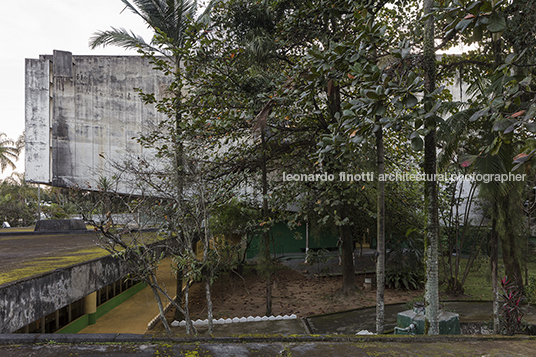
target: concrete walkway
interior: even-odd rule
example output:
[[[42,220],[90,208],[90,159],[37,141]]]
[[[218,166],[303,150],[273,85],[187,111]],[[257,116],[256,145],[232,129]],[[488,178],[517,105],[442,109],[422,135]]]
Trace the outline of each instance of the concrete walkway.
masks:
[[[149,286],[141,291],[129,299],[100,318],[96,323],[85,328],[79,333],[123,333],[142,334],[146,332],[148,323],[160,313],[153,293]],[[165,287],[171,296],[175,296],[176,288],[176,279],[171,268],[171,258],[166,258],[161,262],[157,273],[158,279],[162,287]],[[162,295],[164,307],[168,303]]]
[[[140,335],[102,335],[60,335],[13,334],[0,336],[0,356],[43,357],[96,356],[146,357],[169,356],[227,357],[234,356],[294,356],[315,357],[338,356],[433,356],[441,357],[480,356],[533,356],[536,349],[536,340],[526,336],[507,337],[503,336],[476,337],[472,336],[421,336],[387,337],[373,336],[368,337],[346,336],[307,336],[301,335],[265,337],[248,336],[227,338],[158,338]]]

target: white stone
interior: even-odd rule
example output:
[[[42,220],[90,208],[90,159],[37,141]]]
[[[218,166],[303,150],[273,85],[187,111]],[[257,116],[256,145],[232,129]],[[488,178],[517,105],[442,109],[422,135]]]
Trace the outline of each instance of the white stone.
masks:
[[[259,322],[257,321],[262,321],[262,318],[258,316],[257,315],[254,319],[254,321]]]
[[[225,319],[225,323],[228,324],[233,322],[234,321],[230,318],[226,318],[228,319]]]
[[[357,331],[356,335],[373,335],[375,334],[367,330],[362,330],[358,332]]]
[[[270,319],[266,316],[263,316],[261,317],[262,321],[267,321]]]
[[[225,323],[225,319],[221,318],[213,321],[215,322],[213,323],[218,324],[223,324]]]
[[[277,315],[275,318],[275,320],[283,320],[283,317],[281,315]]]
[[[297,317],[297,315],[293,314],[292,313],[289,317],[291,318],[289,319],[296,319]]]
[[[179,324],[180,327],[182,327],[186,326],[186,321],[184,320],[182,320]]]
[[[237,323],[241,321],[240,320],[238,317],[234,317],[232,320],[233,323]]]
[[[272,321],[276,320],[276,317],[272,315],[267,318],[269,319],[267,320]]]
[[[180,322],[176,320],[172,322],[171,325],[173,327],[178,327],[180,324]]]
[[[247,318],[245,317],[243,317],[238,320],[241,322],[246,322],[247,320]]]
[[[291,319],[290,316],[286,315],[284,315],[282,319],[285,320]]]
[[[245,319],[249,322],[255,321],[255,318],[253,316],[249,316]]]

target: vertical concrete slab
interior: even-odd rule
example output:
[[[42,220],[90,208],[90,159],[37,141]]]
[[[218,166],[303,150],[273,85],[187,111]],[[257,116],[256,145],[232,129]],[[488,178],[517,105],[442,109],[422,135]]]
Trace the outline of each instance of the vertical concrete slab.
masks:
[[[69,187],[73,185],[74,167],[72,138],[74,138],[74,124],[76,120],[76,110],[74,94],[74,83],[72,75],[72,65],[68,62],[70,58],[72,62],[72,54],[68,52],[57,51],[55,49],[53,59],[53,114],[51,122],[52,126],[52,183],[54,186]]]
[[[110,163],[124,161],[130,157],[143,158],[148,162],[154,163],[154,153],[141,147],[133,138],[155,129],[160,120],[165,117],[152,106],[145,105],[138,95],[137,87],[147,93],[154,93],[158,99],[163,97],[170,79],[154,69],[149,60],[140,56],[77,56],[65,51],[54,51],[53,55],[40,55],[40,61],[50,61],[53,86],[50,92],[52,96],[49,119],[51,130],[49,162],[51,167],[48,181],[43,182],[62,187],[78,186],[91,189],[96,187],[97,182],[101,176],[110,177],[117,174]],[[38,106],[45,102],[43,98],[31,98],[27,96],[27,105],[36,102]],[[27,70],[28,81],[39,77],[34,71]],[[27,115],[28,126],[36,126],[34,117]],[[29,171],[28,176],[29,181],[36,181],[38,177]],[[121,187],[122,191],[129,192],[128,187]]]
[[[50,76],[50,61],[45,59],[26,59],[25,64],[26,71],[25,80],[25,173],[27,182],[42,183],[50,183],[51,179],[50,135],[51,135],[50,125],[51,107]]]

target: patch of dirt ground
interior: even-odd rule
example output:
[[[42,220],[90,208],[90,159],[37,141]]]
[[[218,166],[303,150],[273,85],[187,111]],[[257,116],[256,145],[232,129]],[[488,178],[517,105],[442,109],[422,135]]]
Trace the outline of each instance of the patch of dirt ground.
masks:
[[[314,270],[308,265],[302,264],[294,265],[294,269],[280,263],[272,283],[272,315],[288,315],[293,314],[302,317],[354,309],[369,306],[375,306],[376,300],[376,293],[374,284],[369,291],[362,287],[366,277],[374,279],[375,273],[368,269],[366,273],[358,273],[355,281],[360,290],[350,296],[342,296],[339,292],[342,286],[342,275],[319,276],[309,272]],[[255,266],[246,266],[242,275],[226,274],[219,278],[212,287],[212,295],[214,318],[226,318],[256,316],[264,316],[266,312],[266,280],[256,271]],[[190,310],[192,319],[206,319],[207,312],[204,285],[198,283],[191,286],[190,297]],[[422,295],[422,291],[409,291],[386,289],[385,294],[385,304],[408,302]],[[172,322],[174,314],[173,308],[167,315]]]

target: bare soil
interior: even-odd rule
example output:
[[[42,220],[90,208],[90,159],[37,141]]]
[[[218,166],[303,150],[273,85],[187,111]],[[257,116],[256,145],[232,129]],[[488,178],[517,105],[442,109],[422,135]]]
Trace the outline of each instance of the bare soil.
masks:
[[[280,264],[272,282],[272,315],[287,315],[294,314],[300,317],[349,310],[369,306],[376,306],[376,293],[374,284],[368,289],[364,288],[365,277],[374,279],[375,274],[371,270],[367,273],[358,273],[356,277],[357,292],[346,297],[339,292],[342,286],[342,276],[333,275],[321,276],[314,273],[316,269],[308,265],[298,264],[291,267]],[[216,281],[212,288],[212,295],[214,318],[226,318],[256,316],[264,316],[266,312],[266,280],[258,274],[254,266],[246,268],[241,276],[234,274],[225,274]],[[190,311],[193,319],[205,319],[207,315],[206,300],[204,286],[200,284],[193,284],[190,293]],[[422,295],[422,291],[409,291],[386,289],[385,294],[385,304],[408,302]],[[172,320],[174,311],[173,310],[167,315]]]

